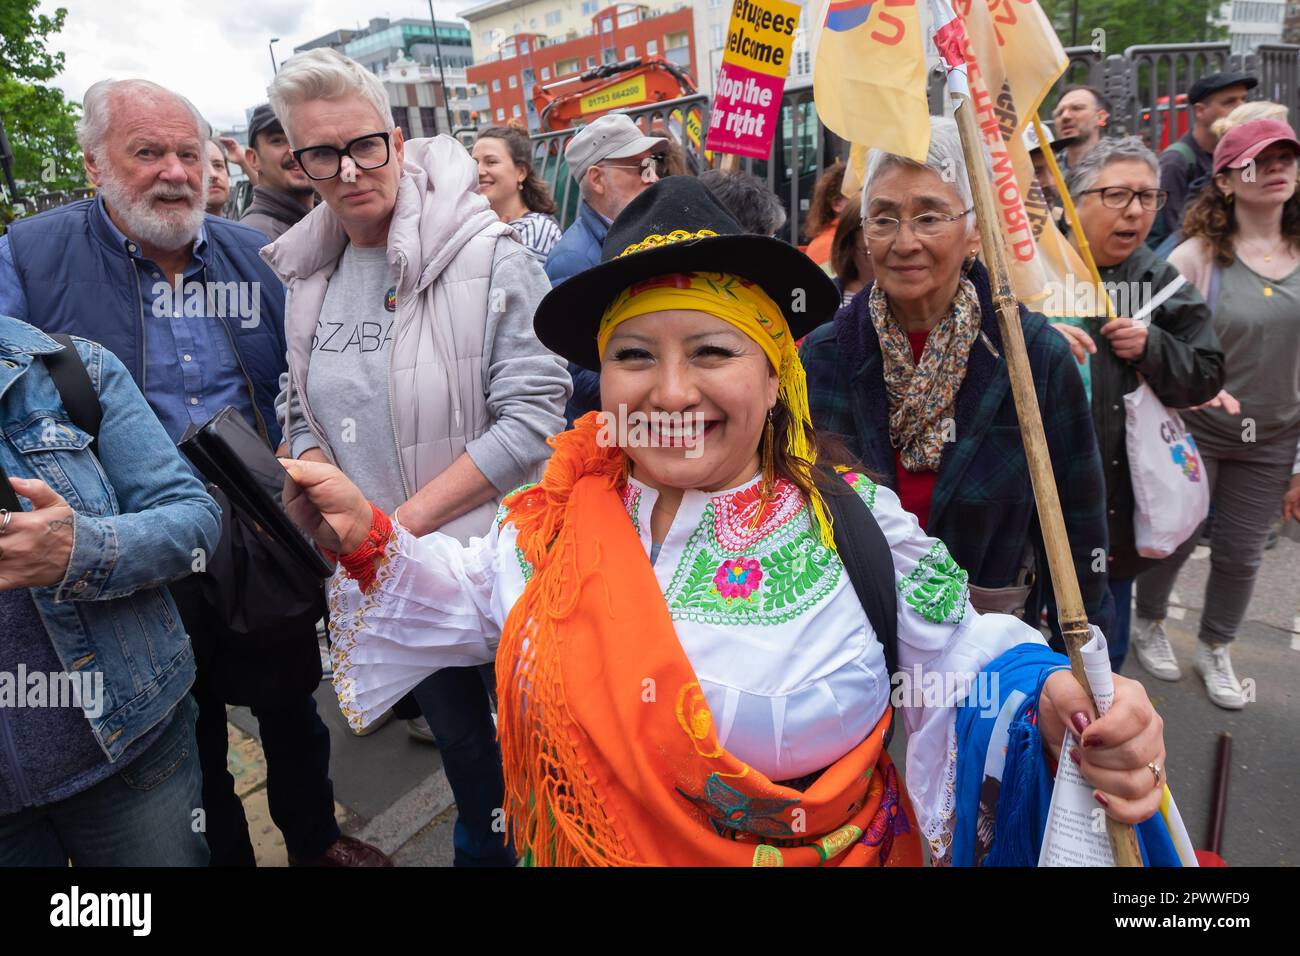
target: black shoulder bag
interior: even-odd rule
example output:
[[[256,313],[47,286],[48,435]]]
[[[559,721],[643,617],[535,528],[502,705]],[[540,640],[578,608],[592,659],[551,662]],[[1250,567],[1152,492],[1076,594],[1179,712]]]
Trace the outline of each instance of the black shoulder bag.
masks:
[[[894,567],[891,550],[883,532],[868,507],[856,493],[825,495],[833,523],[835,543],[846,572],[871,625],[883,647],[888,674],[891,680],[898,669],[898,610],[894,584]],[[893,728],[892,724],[884,745],[892,738]]]

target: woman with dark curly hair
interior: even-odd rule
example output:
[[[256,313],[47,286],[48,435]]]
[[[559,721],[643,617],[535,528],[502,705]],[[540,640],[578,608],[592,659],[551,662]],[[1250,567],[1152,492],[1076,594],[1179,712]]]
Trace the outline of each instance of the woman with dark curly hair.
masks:
[[[488,128],[480,133],[471,153],[478,165],[479,189],[500,219],[515,228],[524,244],[535,258],[544,263],[551,249],[560,238],[562,231],[554,217],[555,205],[548,185],[532,168],[532,145],[525,131],[513,126]]]
[[[1213,322],[1224,349],[1227,373],[1226,390],[1240,405],[1239,414],[1221,405],[1183,413],[1207,469],[1215,515],[1211,535],[1212,559],[1206,600],[1195,667],[1205,680],[1210,699],[1223,708],[1240,709],[1246,701],[1227,654],[1249,604],[1269,529],[1289,491],[1300,482],[1297,446],[1300,441],[1300,201],[1296,194],[1300,141],[1287,123],[1268,119],[1247,122],[1229,131],[1218,143],[1213,158],[1214,180],[1189,206],[1183,223],[1187,239],[1171,253],[1169,261],[1200,290],[1213,310]],[[1135,650],[1146,669],[1161,679],[1177,680],[1181,673],[1164,633],[1163,620],[1174,581],[1200,536],[1194,535],[1170,557],[1138,577]]]

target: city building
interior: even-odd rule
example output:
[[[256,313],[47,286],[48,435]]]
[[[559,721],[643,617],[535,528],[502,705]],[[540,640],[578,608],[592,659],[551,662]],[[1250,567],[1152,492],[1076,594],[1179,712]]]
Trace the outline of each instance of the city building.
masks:
[[[465,25],[454,21],[437,21],[437,38],[435,43],[433,25],[427,20],[408,18],[392,21],[386,18],[372,18],[364,29],[338,29],[294,48],[295,54],[318,48],[331,48],[355,60],[381,78],[388,93],[395,123],[407,138],[449,133],[456,128],[473,126],[474,98],[478,92],[466,77],[466,70],[473,62],[470,34]],[[451,111],[451,124],[449,128],[446,108],[449,104]],[[444,80],[447,88],[445,96],[442,85]]]
[[[420,64],[437,66],[440,48],[444,68],[465,68],[473,62],[470,34],[465,25],[454,21],[437,21],[438,32],[436,46],[431,23],[427,20],[408,18],[392,21],[386,18],[372,18],[365,29],[339,29],[295,47],[294,54],[318,48],[332,48],[357,61],[376,74],[381,73],[397,60],[410,60]]]
[[[345,46],[354,36],[359,35],[362,31],[358,30],[338,29],[296,47],[292,50],[296,54],[319,48],[330,48],[342,52]]]
[[[1218,19],[1221,24],[1227,24],[1232,54],[1245,54],[1253,52],[1262,44],[1274,44],[1283,42],[1283,28],[1287,5],[1286,0],[1230,0],[1221,6]]]
[[[460,13],[469,22],[476,62],[467,71],[468,82],[479,89],[472,101],[479,127],[518,120],[534,132],[540,129],[540,120],[532,99],[536,83],[548,84],[574,77],[597,66],[643,56],[661,56],[685,70],[698,82],[693,9],[686,3],[667,5],[619,3],[597,7],[595,0],[550,0],[530,3],[519,0],[496,0]],[[579,29],[571,11],[587,11],[584,28]]]
[[[424,137],[453,132],[456,128],[473,127],[470,89],[464,68],[445,68],[441,78],[436,66],[418,63],[409,59],[394,60],[379,76],[387,91],[395,125],[400,126],[405,138]],[[448,129],[447,104],[451,109],[452,126]],[[442,83],[444,77],[449,96],[445,99]]]
[[[541,34],[555,42],[593,35],[593,19],[598,12],[611,6],[610,0],[488,0],[458,13],[469,25],[475,62],[482,62],[498,51],[506,39],[519,34]],[[638,0],[638,4],[658,13],[690,8],[692,4],[683,0]]]
[[[353,36],[344,46],[342,52],[377,74],[381,73],[393,62],[400,59],[409,59],[418,63],[437,67],[440,49],[444,68],[466,68],[474,62],[468,29],[462,24],[451,21],[438,21],[437,41],[435,46],[433,27],[428,20],[406,18],[391,22],[384,18],[370,19],[367,30]]]
[[[1286,8],[1284,16],[1282,38],[1284,43],[1300,44],[1300,2],[1293,1],[1286,4]]]

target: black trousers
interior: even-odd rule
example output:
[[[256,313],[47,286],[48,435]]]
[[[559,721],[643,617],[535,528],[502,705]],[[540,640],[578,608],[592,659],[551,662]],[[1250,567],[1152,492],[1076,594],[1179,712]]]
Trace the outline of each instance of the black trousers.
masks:
[[[333,787],[329,775],[330,740],[312,695],[321,677],[314,613],[286,620],[272,632],[238,634],[217,623],[197,590],[183,585],[171,588],[195,649],[197,676],[191,692],[199,708],[196,734],[202,776],[206,831],[212,866],[255,866],[244,810],[227,765],[227,704],[247,705],[257,719],[267,766],[267,794],[271,819],[283,834],[289,855],[302,859],[319,856],[341,836],[335,819]]]

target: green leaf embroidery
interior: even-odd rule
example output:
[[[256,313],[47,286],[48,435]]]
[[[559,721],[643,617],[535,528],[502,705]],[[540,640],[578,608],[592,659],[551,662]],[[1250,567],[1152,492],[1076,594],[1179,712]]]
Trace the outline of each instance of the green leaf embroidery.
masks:
[[[900,593],[917,614],[932,623],[959,623],[964,615],[969,592],[967,573],[954,561],[943,542],[936,542],[908,577],[898,583]]]
[[[764,570],[764,605],[767,610],[780,610],[795,606],[803,595],[814,588],[823,575],[830,560],[830,551],[814,544],[809,536],[784,544],[759,560]]]

